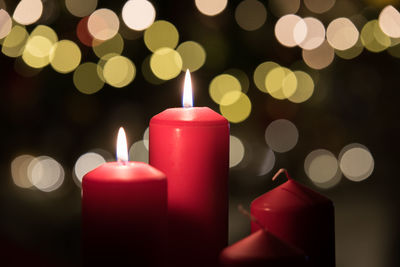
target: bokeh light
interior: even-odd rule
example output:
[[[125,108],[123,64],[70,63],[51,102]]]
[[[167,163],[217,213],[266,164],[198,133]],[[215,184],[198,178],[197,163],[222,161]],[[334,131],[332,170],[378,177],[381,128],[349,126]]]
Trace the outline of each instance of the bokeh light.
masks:
[[[77,0],[65,0],[65,4],[68,11],[73,15],[77,17],[84,17],[89,15],[96,9],[98,2],[98,0],[83,0],[85,1]]]
[[[304,21],[297,15],[290,14],[284,16],[279,19],[275,25],[275,35],[278,41],[283,45],[289,47],[293,47],[297,45],[305,39],[307,32],[307,28]],[[295,37],[295,28],[297,29],[296,34],[296,40]]]
[[[301,103],[307,101],[312,95],[314,91],[314,82],[311,76],[305,72],[301,71],[295,71],[292,73],[296,76],[297,86],[295,92],[291,95],[287,97],[289,101],[293,102],[294,103]]]
[[[372,52],[380,52],[384,50],[390,46],[391,45],[391,41],[390,37],[385,34],[381,29],[379,25],[378,20],[372,20],[367,23],[364,26],[361,31],[361,36],[360,36],[362,44],[364,45],[366,49]]]
[[[10,16],[6,10],[2,9],[0,9],[0,39],[2,39],[7,36],[10,32],[12,27],[12,20]]]
[[[81,52],[77,44],[72,41],[68,40],[61,40],[54,45],[50,55],[50,63],[54,70],[61,73],[67,73],[71,72],[77,68],[81,61]]]
[[[331,22],[328,26],[326,36],[327,34],[327,40],[330,45],[335,49],[340,50],[345,50],[349,49],[355,45],[359,39],[359,33],[352,21],[347,18],[337,18]]]
[[[153,52],[161,48],[165,47],[174,49],[177,45],[179,40],[179,34],[175,26],[171,23],[167,21],[162,20],[158,20],[152,24],[149,28],[145,30],[144,37],[144,41],[149,50]]]
[[[280,67],[279,64],[276,63],[271,61],[266,61],[268,62],[264,62],[257,66],[257,67],[254,72],[253,77],[254,82],[257,88],[261,91],[265,93],[267,93],[266,83],[265,85],[266,78],[270,71],[278,67]]]
[[[293,123],[288,120],[284,119],[279,119],[270,123],[266,129],[265,134],[265,139],[267,144],[273,151],[281,153],[289,151],[294,148],[298,141],[299,135],[297,128]]]
[[[296,90],[297,86],[297,79],[293,72],[287,68],[281,67],[277,67],[270,71],[266,77],[265,81],[265,85],[268,93],[273,97],[280,100],[284,99],[293,95]]]
[[[352,47],[346,50],[340,51],[342,50],[335,50],[335,54],[340,57],[347,60],[352,59],[356,57],[361,54],[364,49],[364,47],[361,42],[360,38],[359,37],[355,45]]]
[[[368,149],[364,146],[360,144],[355,143],[345,146],[341,151],[339,156],[340,168],[346,178],[350,180],[358,182],[364,180],[369,177],[372,173],[374,169],[374,159],[372,155]]]
[[[221,74],[212,79],[209,86],[209,93],[213,101],[221,105],[223,97],[224,97],[227,93],[235,91],[239,93],[241,90],[241,85],[238,79],[237,80],[234,76],[227,74]],[[240,96],[240,94],[230,95],[237,98],[234,99],[228,98],[225,99],[225,105],[233,104]],[[229,101],[231,102],[226,102]]]
[[[106,82],[110,85],[114,87],[121,88],[126,86],[133,81],[136,74],[136,69],[134,63],[130,59],[123,56],[114,56],[108,59],[103,68],[103,76]]]
[[[43,5],[41,0],[21,0],[16,7],[14,11],[13,16],[14,20],[20,24],[25,25],[29,25],[34,23],[39,20],[42,14],[43,10]]]
[[[276,161],[276,157],[274,152],[272,149],[268,148],[269,149],[266,149],[264,154],[263,154],[261,162],[258,168],[257,175],[258,176],[263,176],[267,174],[272,170],[274,166]]]
[[[312,50],[318,47],[324,42],[325,38],[325,30],[324,26],[321,21],[315,18],[310,17],[300,20],[302,21],[297,22],[294,28],[294,39],[296,43],[302,48],[308,50]]]
[[[105,163],[106,161],[103,156],[97,153],[93,152],[89,152],[80,156],[77,160],[74,166],[74,170],[73,171],[76,178],[79,183],[81,183],[84,175],[101,165]]]
[[[96,39],[101,40],[107,40],[113,38],[118,32],[120,24],[119,19],[115,12],[111,10],[106,8],[102,8],[95,11],[91,14],[88,20],[88,30],[91,35]]]
[[[160,79],[165,80],[169,80],[174,78],[178,76],[181,72],[183,63],[180,54],[176,50],[166,47],[161,48],[154,52],[150,59],[150,67],[155,76],[156,76]]]
[[[38,35],[33,35],[35,36],[30,36],[26,44],[23,52],[22,57],[25,63],[29,66],[33,68],[41,68],[49,64],[50,60],[49,56],[53,46],[53,42],[44,36]]]
[[[327,67],[333,62],[334,56],[335,55],[334,50],[329,44],[326,40],[324,43],[317,48],[313,50],[304,50],[303,48],[302,55],[303,59],[306,64],[310,67],[314,69],[322,69]]]
[[[11,173],[13,181],[18,187],[25,188],[30,188],[33,186],[29,179],[28,174],[28,167],[30,163],[35,157],[34,157],[30,155],[21,155],[17,157],[11,162]]]
[[[140,31],[144,30],[151,26],[154,21],[156,16],[156,12],[154,7],[150,1],[144,0],[128,0],[124,5],[122,11],[122,18],[126,26],[133,30]]]
[[[390,37],[395,38],[399,38],[400,36],[400,15],[399,11],[392,6],[388,4],[381,12],[379,16],[379,25],[381,29],[384,33]]]
[[[230,148],[229,152],[230,152],[229,160],[229,164],[230,168],[235,166],[239,164],[243,159],[245,151],[244,145],[243,144],[241,140],[237,137],[230,135]]]
[[[77,25],[76,33],[78,38],[80,42],[86,46],[91,47],[94,39],[92,35],[89,33],[88,26],[88,22],[89,16],[82,18]]]
[[[270,0],[269,2],[268,0],[269,6],[270,11],[276,16],[274,17],[280,17],[284,15],[297,13],[300,7],[300,0]]]
[[[247,93],[248,89],[249,91],[250,81],[248,75],[242,70],[234,68],[232,68],[225,71],[224,70],[224,74],[227,74],[232,76],[236,78],[240,83],[242,92]]]
[[[214,16],[220,13],[226,8],[228,1],[229,0],[195,0],[195,4],[198,10],[203,14],[209,16]]]
[[[304,168],[305,172],[312,182],[319,187],[324,188],[329,188],[334,186],[340,181],[341,177],[338,161],[334,154],[328,150],[322,149],[318,149],[309,153],[306,158],[304,164]]]
[[[318,0],[304,0],[304,3],[307,8],[311,11],[315,13],[320,14],[329,11],[335,4],[336,0],[322,0],[324,1]]]
[[[33,186],[40,190],[44,192],[50,192],[55,190],[59,188],[63,183],[65,174],[62,166],[54,159],[50,157],[46,156],[41,156],[32,160],[28,166],[28,177]]]
[[[29,35],[24,26],[16,25],[14,26],[13,26],[10,32],[6,37],[3,42],[2,47],[2,53],[10,57],[17,57],[21,56],[24,50],[26,42],[27,42]]]
[[[86,62],[77,67],[74,73],[73,77],[73,81],[76,88],[81,92],[85,94],[91,94],[95,93],[101,89],[104,85],[104,81],[99,77],[98,72],[98,65],[94,63],[90,62]]]
[[[121,54],[124,48],[124,41],[120,34],[116,34],[114,37],[108,40],[104,41],[99,41],[95,39],[94,38],[92,44],[93,46],[93,50],[96,55],[100,58],[110,53]]]
[[[241,92],[236,91],[232,91],[227,93],[221,98],[221,103],[229,102],[228,103],[232,102],[231,99],[238,99],[230,105],[220,105],[220,111],[223,116],[229,121],[233,123],[238,123],[243,121],[248,118],[251,112],[251,102],[247,95]],[[239,97],[236,96],[239,95]]]
[[[236,21],[241,28],[248,31],[253,31],[258,29],[263,26],[266,20],[267,16],[267,12],[264,4],[256,0],[243,0],[236,8],[235,13],[235,17]]]
[[[143,141],[145,146],[148,151],[149,149],[149,127],[147,127],[143,134]]]
[[[148,163],[149,161],[149,153],[147,148],[146,147],[144,140],[139,140],[132,145],[129,150],[129,158],[131,161],[135,161]]]
[[[188,41],[182,43],[178,46],[176,50],[180,55],[182,59],[182,70],[185,71],[189,69],[191,73],[197,70],[203,66],[206,60],[206,52],[202,46],[198,43],[193,41]]]
[[[155,75],[151,69],[150,64],[150,62],[151,56],[147,56],[143,61],[141,66],[141,70],[142,74],[146,81],[150,83],[151,84],[158,85],[164,83],[162,82],[166,82],[164,80],[160,79],[156,76]]]

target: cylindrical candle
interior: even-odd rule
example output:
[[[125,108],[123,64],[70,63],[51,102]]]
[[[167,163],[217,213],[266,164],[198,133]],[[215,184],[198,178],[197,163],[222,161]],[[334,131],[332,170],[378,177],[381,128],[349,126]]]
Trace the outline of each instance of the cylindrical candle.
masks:
[[[306,257],[302,251],[282,241],[265,229],[260,229],[239,241],[231,245],[223,250],[220,256],[220,262],[222,266],[227,267],[291,267],[295,266],[297,267],[306,266]]]
[[[335,245],[334,222],[334,207],[332,201],[318,193],[291,179],[285,170],[281,169],[277,174],[285,171],[289,180],[285,183],[255,199],[251,204],[251,215],[257,218],[259,222],[275,235],[283,241],[301,249],[309,258],[309,266],[316,266],[335,267]],[[255,232],[259,230],[260,226],[252,221],[251,227],[251,231]]]
[[[164,261],[166,233],[167,199],[166,177],[163,173],[148,164],[140,162],[111,162],[102,165],[85,175],[82,181],[82,203],[84,266],[160,266]]]
[[[170,108],[153,117],[150,122],[149,141],[149,154],[150,164],[165,173],[167,177],[168,197],[168,258],[170,266],[216,266],[218,262],[218,256],[221,250],[227,245],[228,229],[228,184],[229,162],[229,123],[225,118],[207,107]]]

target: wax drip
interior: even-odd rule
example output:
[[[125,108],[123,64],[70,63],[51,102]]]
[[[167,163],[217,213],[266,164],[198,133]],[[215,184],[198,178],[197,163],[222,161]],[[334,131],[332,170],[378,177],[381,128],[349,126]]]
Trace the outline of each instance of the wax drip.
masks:
[[[263,231],[267,232],[268,230],[260,221],[243,207],[243,205],[239,204],[238,207],[239,212],[240,212],[245,216],[249,218],[250,220],[251,221],[257,224]]]

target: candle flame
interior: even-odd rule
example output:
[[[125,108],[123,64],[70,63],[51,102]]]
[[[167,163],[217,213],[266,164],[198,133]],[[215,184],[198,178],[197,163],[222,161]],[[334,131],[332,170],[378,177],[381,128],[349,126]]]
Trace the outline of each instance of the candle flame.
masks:
[[[185,78],[183,94],[182,100],[182,104],[184,108],[194,107],[193,106],[193,99],[192,86],[190,72],[188,69],[186,71]]]
[[[129,159],[128,156],[128,151],[126,135],[124,130],[123,127],[120,127],[118,132],[117,143],[117,153],[116,151],[117,157],[117,161],[125,163],[126,161],[127,163]]]

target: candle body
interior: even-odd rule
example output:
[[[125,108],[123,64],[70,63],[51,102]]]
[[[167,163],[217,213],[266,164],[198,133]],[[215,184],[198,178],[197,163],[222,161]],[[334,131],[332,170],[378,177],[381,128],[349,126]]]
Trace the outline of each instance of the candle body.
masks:
[[[267,266],[272,267],[292,267],[294,266],[299,267],[306,266],[306,258],[303,252],[285,243],[267,231],[261,229],[226,248],[222,252],[220,256],[220,262],[223,267],[263,267]]]
[[[166,180],[165,175],[147,164],[139,162],[129,162],[125,164],[115,162],[104,164],[85,175],[82,182],[82,205],[84,266],[160,266],[164,260],[166,232],[167,201]]]
[[[279,238],[288,243],[301,249],[309,258],[309,266],[318,266],[335,267],[335,261],[334,210],[333,203],[328,199],[291,179],[283,184],[259,197],[252,202],[251,207],[251,214],[258,219],[261,224]],[[251,231],[254,232],[261,228],[255,223],[251,223]]]
[[[228,183],[229,161],[229,124],[225,118],[208,108],[176,108],[168,109],[152,118],[150,123],[149,140],[149,154],[150,164],[165,173],[167,177],[168,193],[168,258],[170,266],[216,266],[218,262],[218,256],[221,250],[227,245],[228,233]]]

